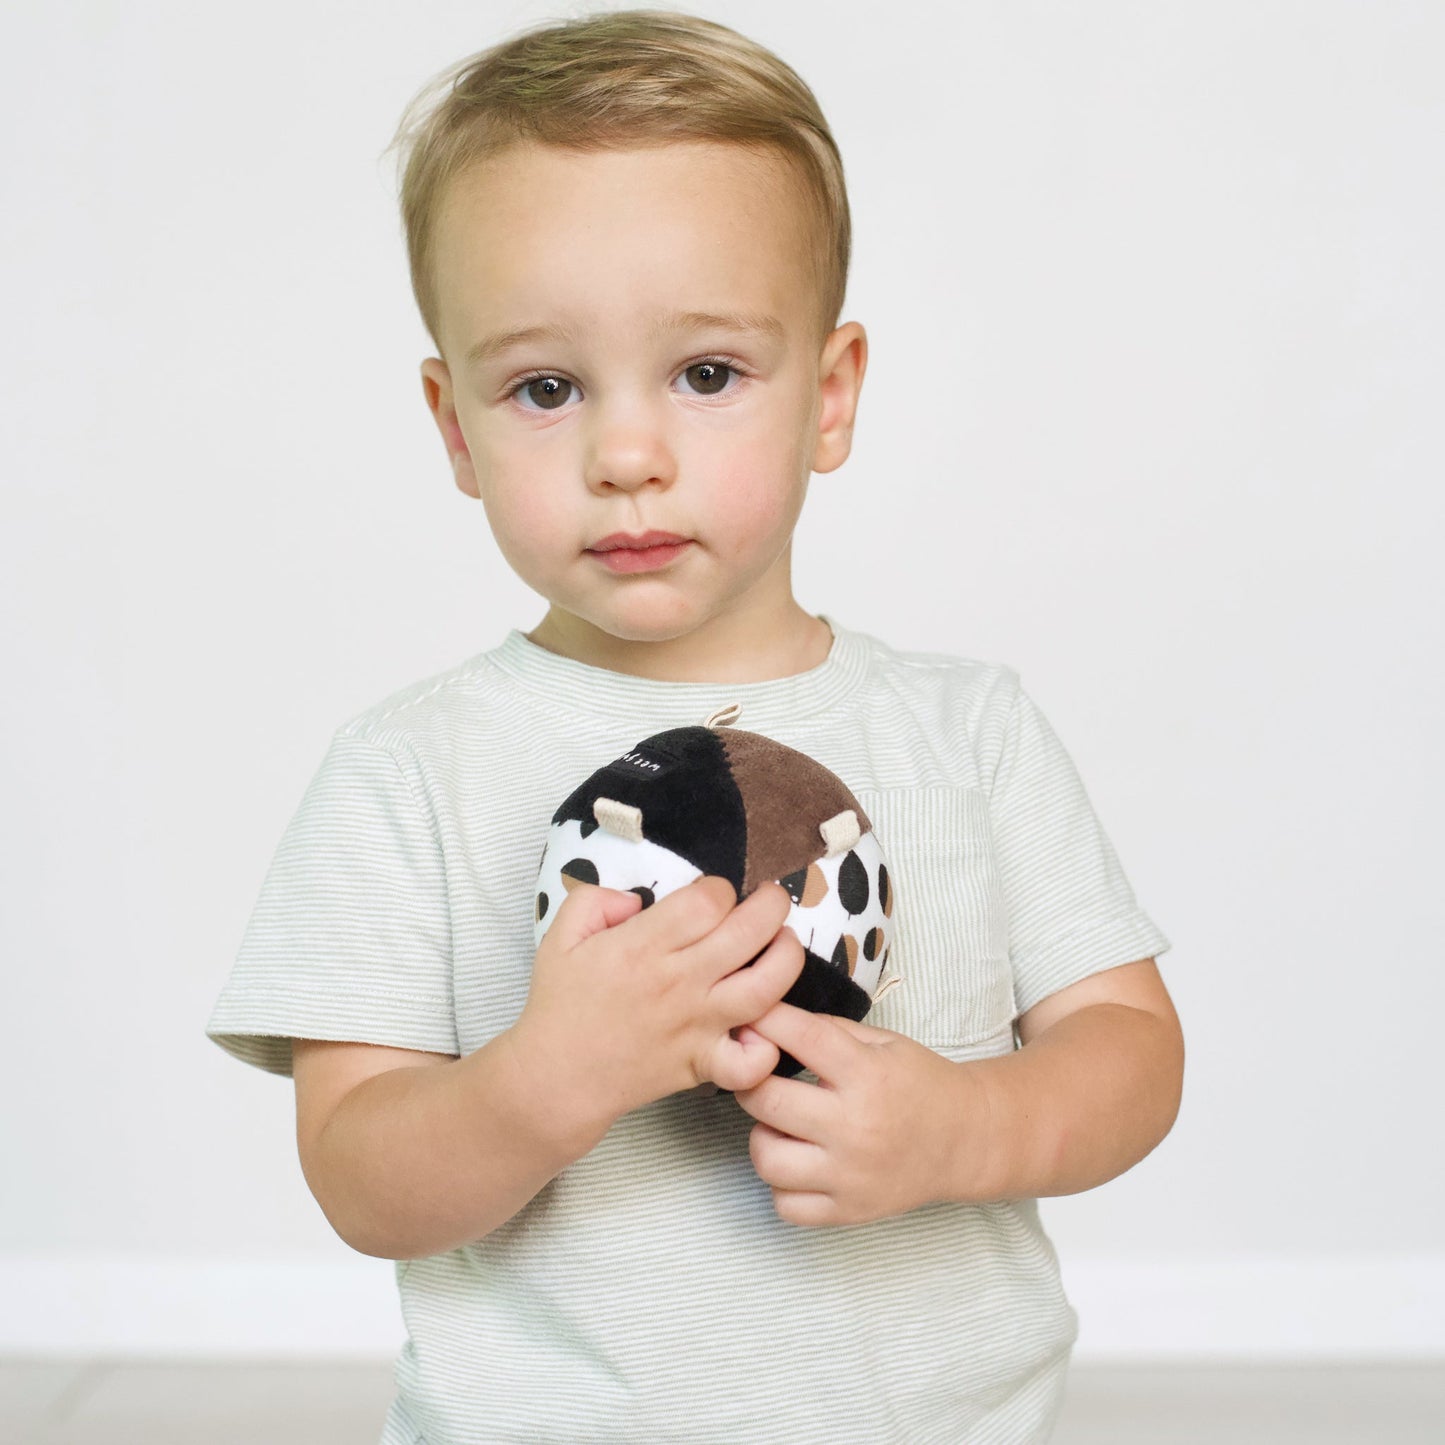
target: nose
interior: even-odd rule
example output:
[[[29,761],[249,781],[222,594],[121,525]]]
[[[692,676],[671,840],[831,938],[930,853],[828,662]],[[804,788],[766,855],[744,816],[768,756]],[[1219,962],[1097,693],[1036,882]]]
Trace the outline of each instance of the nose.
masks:
[[[594,403],[587,446],[586,479],[589,489],[599,494],[614,491],[633,492],[648,486],[664,487],[670,485],[676,476],[676,462],[662,409],[651,407],[642,399],[620,397],[608,402]]]

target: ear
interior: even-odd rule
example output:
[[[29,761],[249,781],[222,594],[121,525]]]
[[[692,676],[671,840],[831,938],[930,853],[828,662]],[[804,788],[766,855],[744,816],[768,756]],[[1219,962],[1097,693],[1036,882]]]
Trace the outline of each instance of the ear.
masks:
[[[820,824],[819,830],[825,845],[826,857],[832,857],[845,852],[857,843],[861,835],[860,825],[856,813],[851,809],[847,809]]]
[[[643,842],[643,816],[640,808],[604,797],[599,797],[593,803],[593,814],[598,824],[607,831],[628,841],[639,843]]]
[[[819,364],[819,402],[818,433],[811,470],[822,473],[834,470],[846,460],[851,450],[853,427],[867,361],[867,338],[863,327],[858,322],[848,322],[831,333],[824,343]]]
[[[421,372],[425,399],[438,427],[448,454],[458,488],[471,497],[480,499],[479,489],[467,444],[461,430],[455,407],[449,370],[443,359],[432,357],[422,361]]]

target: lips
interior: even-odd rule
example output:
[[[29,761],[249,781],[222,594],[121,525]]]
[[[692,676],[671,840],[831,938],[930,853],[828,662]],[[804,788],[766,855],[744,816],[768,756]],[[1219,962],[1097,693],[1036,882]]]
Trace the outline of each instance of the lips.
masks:
[[[680,557],[685,555],[692,544],[690,540],[671,533],[655,531],[639,534],[617,533],[603,539],[588,550],[600,565],[615,574],[655,573],[664,570]]]
[[[687,540],[676,534],[654,530],[639,534],[614,533],[594,544],[589,550],[596,552],[603,552],[623,549],[638,550],[679,544]]]

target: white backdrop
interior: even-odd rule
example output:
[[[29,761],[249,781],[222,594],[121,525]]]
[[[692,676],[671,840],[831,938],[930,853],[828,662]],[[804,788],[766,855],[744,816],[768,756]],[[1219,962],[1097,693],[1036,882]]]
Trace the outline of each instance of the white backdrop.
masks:
[[[836,132],[848,173],[857,247],[845,317],[868,327],[870,360],[852,459],[814,482],[796,545],[799,600],[895,644],[1011,663],[1071,750],[1141,901],[1175,942],[1160,962],[1186,1027],[1185,1103],[1172,1136],[1135,1170],[1098,1190],[1042,1204],[1084,1325],[1079,1354],[1445,1354],[1445,1176],[1441,1160],[1441,802],[1445,152],[1445,7],[1427,0],[1213,0],[1209,3],[925,0],[908,7],[816,0],[686,5],[768,43],[810,81]],[[4,1170],[0,1196],[0,1347],[10,1351],[387,1351],[403,1336],[387,1263],[353,1254],[331,1231],[299,1173],[289,1084],[242,1067],[202,1035],[274,849],[337,725],[385,695],[486,649],[544,608],[505,568],[478,504],[455,490],[417,375],[429,347],[409,293],[387,141],[407,99],[436,70],[536,20],[589,6],[255,0],[241,9],[156,0],[29,0],[0,19],[4,223],[0,622],[3,675]]]

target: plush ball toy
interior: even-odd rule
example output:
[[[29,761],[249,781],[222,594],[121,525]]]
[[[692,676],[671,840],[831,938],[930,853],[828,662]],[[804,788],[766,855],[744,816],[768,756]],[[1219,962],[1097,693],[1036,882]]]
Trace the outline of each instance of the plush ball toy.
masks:
[[[861,1020],[869,1010],[889,961],[894,913],[893,882],[880,844],[861,806],[838,777],[814,759],[769,738],[729,726],[741,712],[736,705],[711,716],[704,725],[679,727],[651,735],[578,786],[554,813],[539,869],[535,900],[535,942],[540,943],[569,888],[584,882],[641,895],[644,908],[704,874],[726,877],[742,900],[762,882],[778,881],[793,900],[785,922],[805,948],[804,970],[783,999],[801,1008]],[[788,1077],[802,1071],[802,1064],[784,1052],[774,1072]]]

